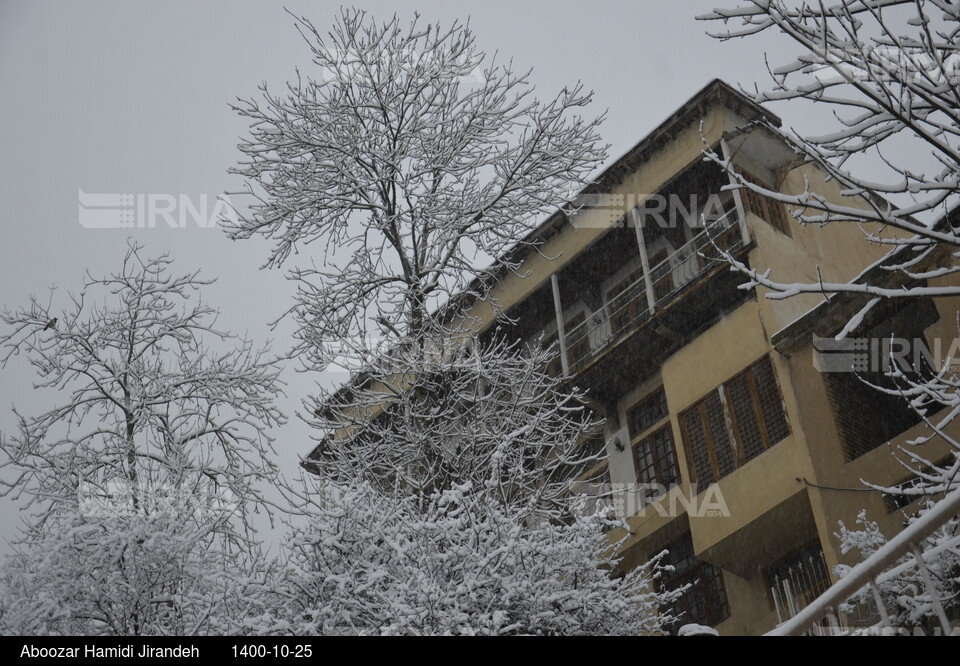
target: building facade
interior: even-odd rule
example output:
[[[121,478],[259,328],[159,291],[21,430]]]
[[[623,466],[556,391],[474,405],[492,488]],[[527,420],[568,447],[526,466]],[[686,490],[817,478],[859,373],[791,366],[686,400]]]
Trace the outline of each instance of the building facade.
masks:
[[[597,178],[569,211],[555,214],[541,226],[516,251],[490,299],[473,302],[464,316],[483,336],[504,335],[534,344],[554,344],[560,350],[550,369],[587,391],[592,409],[605,421],[606,460],[578,480],[584,487],[601,488],[629,529],[612,531],[611,540],[624,540],[624,567],[634,566],[667,549],[673,570],[664,585],[691,585],[679,605],[684,621],[713,626],[722,634],[758,634],[794,614],[834,580],[834,566],[854,563],[856,554],[840,554],[839,522],[853,526],[861,509],[890,536],[903,526],[907,508],[863,484],[895,485],[911,476],[895,457],[899,447],[926,428],[897,395],[884,398],[842,367],[832,368],[816,341],[834,336],[861,305],[855,298],[826,299],[816,293],[771,301],[761,290],[740,288],[746,278],[718,257],[722,249],[750,268],[772,268],[780,282],[850,281],[881,264],[887,249],[867,242],[857,226],[801,227],[782,205],[735,187],[722,167],[703,156],[711,148],[747,179],[783,192],[813,191],[832,200],[866,207],[867,201],[841,195],[840,186],[803,161],[775,129],[780,120],[722,82],[714,80]],[[927,341],[955,338],[958,304],[946,299],[877,308],[865,324],[872,340],[895,333]],[[948,453],[933,442],[922,452],[932,461]]]

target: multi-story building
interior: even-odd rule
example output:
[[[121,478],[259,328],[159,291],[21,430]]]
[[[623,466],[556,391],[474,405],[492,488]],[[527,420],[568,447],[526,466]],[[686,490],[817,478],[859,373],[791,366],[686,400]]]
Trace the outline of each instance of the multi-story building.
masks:
[[[686,621],[713,626],[722,634],[759,634],[791,615],[835,580],[834,567],[856,557],[839,552],[839,520],[852,527],[862,508],[890,535],[904,524],[903,506],[862,483],[894,485],[911,476],[893,454],[925,426],[897,395],[886,397],[863,384],[853,372],[833,372],[814,343],[819,336],[834,336],[861,305],[855,297],[827,299],[815,293],[771,301],[760,290],[740,288],[746,277],[715,257],[721,248],[747,266],[772,269],[780,282],[848,281],[878,267],[888,249],[867,242],[857,226],[836,224],[818,228],[800,226],[782,205],[737,188],[719,165],[703,158],[705,146],[728,159],[742,176],[784,193],[811,190],[831,200],[866,206],[867,201],[842,196],[840,186],[803,161],[776,130],[779,119],[720,81],[713,81],[602,173],[584,192],[577,207],[550,217],[512,255],[490,299],[469,304],[468,315],[484,335],[502,334],[532,342],[556,343],[560,353],[551,367],[587,392],[593,409],[605,419],[606,460],[581,479],[612,488],[611,498],[630,530],[610,537],[624,540],[624,566],[635,565],[666,549],[674,571],[665,585],[691,584],[680,605]],[[869,338],[954,339],[958,302],[902,302],[873,309],[863,327]],[[932,442],[923,453],[932,461],[947,453]]]

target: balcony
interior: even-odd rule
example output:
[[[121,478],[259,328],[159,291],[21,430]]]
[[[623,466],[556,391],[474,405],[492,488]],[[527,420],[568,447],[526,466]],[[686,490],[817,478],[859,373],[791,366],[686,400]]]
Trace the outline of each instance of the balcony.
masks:
[[[663,309],[689,285],[722,264],[718,258],[719,250],[734,253],[744,245],[737,221],[736,210],[731,210],[709,224],[689,241],[649,268],[649,279],[640,271],[635,271],[618,290],[608,294],[606,306],[585,316],[578,316],[579,321],[570,329],[564,331],[560,354],[566,352],[567,374],[577,374],[632,333],[657,312]],[[560,355],[555,363],[563,366]]]
[[[484,333],[557,349],[557,357],[547,367],[553,375],[571,377],[595,399],[607,402],[636,384],[638,379],[653,373],[672,352],[691,340],[750,295],[737,287],[743,277],[730,271],[719,257],[720,249],[742,258],[747,250],[747,236],[738,194],[723,188],[730,183],[729,176],[714,164],[698,160],[669,180],[655,195],[634,195],[627,205],[603,211],[616,222],[572,256],[557,255],[564,264],[525,299],[508,310],[506,318]],[[574,213],[570,225],[576,229],[578,216]]]
[[[944,592],[942,583],[938,586],[929,568],[938,556],[960,547],[960,535],[949,533],[931,543],[928,539],[936,532],[942,529],[960,513],[960,489],[953,489],[923,515],[857,565],[848,571],[844,577],[817,596],[796,613],[789,613],[788,618],[766,635],[801,635],[809,633],[820,633],[819,629],[825,625],[833,625],[831,633],[837,633],[835,617],[831,618],[834,609],[860,594],[876,603],[875,624],[871,622],[859,631],[869,634],[873,631],[891,634],[906,630],[896,625],[881,591],[885,583],[904,575],[915,576],[913,585],[926,595],[936,623],[935,631],[945,635],[957,635],[942,598]],[[858,606],[857,624],[862,624],[864,618],[872,616]]]

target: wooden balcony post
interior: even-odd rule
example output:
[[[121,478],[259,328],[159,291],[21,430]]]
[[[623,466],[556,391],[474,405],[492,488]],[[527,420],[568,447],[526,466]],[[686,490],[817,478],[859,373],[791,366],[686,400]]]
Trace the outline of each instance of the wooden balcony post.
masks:
[[[648,309],[650,314],[654,313],[656,305],[656,300],[648,258],[646,250],[640,216],[638,211],[638,207],[634,207],[629,212],[630,222],[633,226],[635,230],[639,251],[644,281],[646,290]]]
[[[561,365],[564,376],[569,374],[569,365],[567,355],[563,317],[563,308],[561,303],[558,276],[556,272],[551,274],[551,282],[557,326],[557,331],[560,350]]]

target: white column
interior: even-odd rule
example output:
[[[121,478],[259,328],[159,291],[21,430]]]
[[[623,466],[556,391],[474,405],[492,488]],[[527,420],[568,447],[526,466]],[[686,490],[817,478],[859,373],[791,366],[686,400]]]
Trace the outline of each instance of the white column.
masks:
[[[647,297],[648,309],[651,315],[655,311],[656,301],[654,289],[643,234],[641,220],[637,206],[629,211],[630,220],[635,230],[639,251]]]
[[[563,310],[560,295],[558,279],[556,272],[551,275],[551,281],[557,326],[558,338],[560,350],[561,366],[564,375],[568,375],[569,371],[563,317]]]

